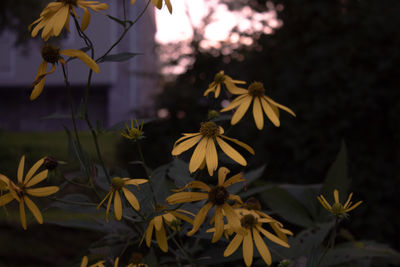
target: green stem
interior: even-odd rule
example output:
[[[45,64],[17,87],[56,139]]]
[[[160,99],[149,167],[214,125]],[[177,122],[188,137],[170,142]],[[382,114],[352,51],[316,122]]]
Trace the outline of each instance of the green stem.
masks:
[[[55,198],[57,197],[45,197],[48,199],[59,202],[68,204],[84,206],[92,206],[96,207],[97,205],[96,203],[82,202],[69,201],[61,199]]]
[[[157,203],[155,196],[155,195],[152,182],[151,179],[151,172],[149,168],[145,162],[144,156],[142,151],[141,146],[139,141],[136,141],[139,155],[142,162],[142,166],[144,167],[146,173],[147,179],[148,177],[148,182],[150,186],[150,189],[152,193],[154,206],[154,208]]]
[[[191,266],[196,267],[196,263],[195,262],[190,256],[187,251],[183,248],[175,238],[175,235],[177,234],[172,233],[168,227],[166,227],[167,230],[171,238],[170,238],[183,254],[186,258],[190,264]]]
[[[328,243],[321,257],[318,262],[318,266],[322,266],[321,265],[323,259],[329,251],[333,249],[335,244],[335,241],[337,233],[337,229],[340,221],[338,217],[336,216],[334,227],[332,229]]]

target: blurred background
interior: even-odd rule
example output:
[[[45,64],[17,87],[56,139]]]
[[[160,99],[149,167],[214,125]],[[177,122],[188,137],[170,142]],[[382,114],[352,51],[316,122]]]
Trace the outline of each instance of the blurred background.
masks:
[[[347,145],[349,173],[352,180],[351,189],[355,194],[355,200],[362,199],[365,203],[352,214],[347,226],[356,239],[372,239],[400,249],[398,228],[400,221],[398,211],[400,180],[399,174],[400,122],[398,118],[400,93],[398,88],[400,53],[400,2],[396,0],[343,0],[321,1],[292,0],[288,1],[240,0],[172,0],[173,14],[169,14],[165,7],[161,10],[150,9],[116,51],[142,53],[130,61],[121,64],[105,63],[100,65],[102,72],[95,80],[90,102],[90,117],[106,130],[100,140],[107,164],[113,168],[126,168],[137,178],[141,172],[127,163],[138,158],[133,145],[111,130],[119,122],[134,118],[153,118],[145,127],[144,154],[150,167],[154,168],[171,160],[170,152],[174,141],[183,133],[197,132],[201,122],[207,119],[208,110],[219,109],[226,104],[225,95],[215,101],[213,94],[203,98],[203,93],[218,71],[223,70],[234,79],[263,82],[268,95],[278,102],[293,109],[298,117],[294,118],[282,112],[281,127],[277,128],[268,122],[262,131],[257,131],[251,115],[230,130],[230,135],[255,147],[256,155],[248,158],[248,170],[268,163],[262,180],[273,183],[312,184],[321,182],[339,150],[342,139]],[[41,42],[38,37],[32,41],[26,27],[36,19],[48,1],[28,0],[2,0],[0,4],[0,117],[0,172],[14,178],[20,156],[27,153],[30,164],[46,154],[68,162],[67,138],[62,128],[71,126],[60,73],[51,75],[41,96],[34,102],[29,101],[30,87],[41,60],[39,54]],[[81,233],[76,230],[62,228],[65,235],[56,235],[59,226],[31,226],[27,233],[0,210],[0,235],[2,240],[8,240],[6,249],[0,250],[0,266],[24,266],[28,260],[36,267],[52,261],[41,257],[36,245],[25,243],[26,235],[58,244],[52,256],[61,248],[65,249],[61,258],[66,265],[70,257],[82,254],[87,245],[98,237],[95,233]],[[98,39],[100,54],[120,31],[116,23],[108,22],[104,16],[93,14],[93,20],[88,29],[88,36]],[[69,65],[77,110],[83,94],[85,75],[79,62]],[[58,40],[63,45],[77,49],[83,46],[72,31]],[[128,8],[132,19],[142,10],[145,1],[138,1]],[[122,1],[112,1],[109,13],[116,16],[121,14]],[[71,233],[85,237],[79,246],[69,246]],[[94,149],[88,133],[83,132],[84,143],[88,151],[94,155]],[[94,22],[103,23],[112,37],[104,37]],[[25,259],[15,259],[15,255],[24,255]],[[80,129],[86,129],[82,122]]]

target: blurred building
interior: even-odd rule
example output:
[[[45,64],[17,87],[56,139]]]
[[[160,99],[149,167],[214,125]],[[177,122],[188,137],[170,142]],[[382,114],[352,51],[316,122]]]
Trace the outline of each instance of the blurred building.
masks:
[[[89,115],[93,124],[98,120],[106,127],[121,121],[133,118],[138,114],[151,113],[153,95],[157,92],[158,82],[157,56],[155,52],[155,44],[154,37],[156,29],[154,8],[150,5],[144,15],[132,28],[122,41],[110,54],[129,52],[142,54],[124,62],[106,62],[99,64],[101,72],[93,75],[89,101]],[[26,130],[31,131],[54,130],[62,130],[64,125],[70,126],[71,122],[68,98],[61,67],[57,66],[56,72],[47,77],[43,93],[34,101],[29,101],[29,96],[32,90],[31,86],[42,59],[40,53],[43,42],[40,38],[36,38],[24,46],[14,47],[15,35],[11,32],[3,32],[0,37],[0,130]],[[118,23],[109,19],[104,15],[91,12],[91,22],[85,33],[92,39],[95,46],[95,58],[101,56],[121,34],[123,27]],[[79,109],[83,99],[89,70],[79,59],[68,62],[68,73],[72,89],[75,109]],[[60,43],[61,49],[78,49],[86,46],[79,37],[71,21],[71,32]],[[135,19],[144,7],[145,1],[137,1],[134,6],[128,6],[128,18]],[[107,13],[121,18],[123,13],[122,6],[115,1],[110,1]],[[58,119],[42,119],[56,113]],[[79,121],[80,127],[85,128],[84,121]],[[66,115],[61,120],[58,115]]]

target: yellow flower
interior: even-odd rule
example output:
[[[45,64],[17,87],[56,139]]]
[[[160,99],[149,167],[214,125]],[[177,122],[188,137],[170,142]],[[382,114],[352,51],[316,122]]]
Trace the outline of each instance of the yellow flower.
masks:
[[[347,212],[348,212],[354,209],[359,206],[362,202],[363,201],[360,201],[353,205],[352,204],[351,200],[353,193],[350,194],[347,200],[343,206],[339,201],[339,193],[337,189],[335,189],[334,192],[334,199],[335,203],[331,206],[322,195],[318,196],[317,198],[324,208],[336,216],[347,216]]]
[[[162,7],[163,0],[152,0],[152,3],[156,8],[161,9]],[[172,14],[172,6],[170,0],[164,0],[165,4],[167,7],[170,13]],[[137,0],[131,0],[131,5],[133,5],[136,1]]]
[[[140,209],[139,203],[135,195],[126,188],[127,185],[133,185],[138,186],[149,181],[146,179],[135,179],[127,178],[113,177],[112,182],[110,190],[105,197],[100,203],[97,208],[98,210],[104,202],[108,198],[106,210],[106,219],[108,222],[108,217],[109,211],[113,197],[114,197],[114,210],[115,216],[117,220],[121,220],[122,216],[122,203],[119,191],[122,190],[122,191],[130,205],[136,210]]]
[[[99,68],[95,61],[82,51],[73,49],[61,50],[55,47],[50,44],[46,44],[41,48],[41,53],[43,60],[39,67],[39,68],[32,86],[34,87],[32,92],[30,96],[30,100],[34,100],[42,93],[43,89],[45,83],[46,75],[50,74],[54,72],[56,68],[56,63],[60,62],[60,63],[65,65],[66,63],[61,55],[67,56],[71,58],[77,57],[78,58],[96,73],[100,72]],[[53,64],[51,70],[47,73],[47,63]]]
[[[276,220],[269,218],[262,218],[259,214],[252,210],[242,209],[238,209],[234,211],[239,214],[240,218],[240,222],[243,229],[243,232],[237,232],[234,238],[233,238],[224,252],[224,257],[227,257],[234,253],[242,243],[243,257],[246,266],[251,266],[253,258],[253,240],[259,253],[262,258],[267,265],[271,265],[272,261],[271,255],[269,250],[267,246],[264,242],[260,234],[261,233],[268,239],[277,244],[285,247],[289,247],[289,244],[271,233],[263,228],[262,225],[264,223],[270,223]],[[207,231],[211,232],[215,231],[215,229],[210,229]]]
[[[195,181],[191,182],[184,187],[178,190],[178,193],[173,194],[165,200],[170,204],[174,204],[205,200],[209,200],[199,211],[195,217],[193,223],[193,228],[187,233],[188,237],[196,233],[204,221],[208,212],[212,207],[216,206],[215,213],[214,222],[216,230],[212,239],[212,242],[218,242],[224,231],[224,221],[223,217],[226,216],[229,225],[234,229],[240,229],[240,222],[238,217],[231,206],[226,201],[231,200],[238,202],[242,202],[239,196],[228,193],[227,187],[236,183],[245,181],[241,173],[235,175],[225,181],[226,176],[230,171],[224,167],[218,169],[218,186],[210,186],[200,181]],[[180,192],[187,188],[194,188],[202,190],[206,192]]]
[[[180,219],[193,224],[193,220],[187,216],[178,212],[183,212],[188,213],[194,216],[194,215],[186,211],[182,210],[169,211],[164,209],[166,208],[161,205],[157,205],[157,210],[161,211],[164,210],[163,214],[156,216],[150,221],[145,233],[146,245],[150,248],[153,231],[154,228],[157,242],[160,248],[164,252],[168,252],[168,246],[165,228],[164,227],[164,222],[171,228],[175,231],[180,231],[179,220]]]
[[[49,186],[38,188],[30,188],[37,184],[46,179],[48,174],[48,170],[44,170],[34,176],[34,175],[44,162],[45,158],[41,159],[34,164],[26,174],[25,178],[23,178],[24,174],[25,156],[22,156],[19,165],[17,173],[17,185],[4,175],[0,174],[0,180],[7,184],[7,188],[9,192],[0,197],[0,206],[6,205],[14,199],[16,199],[19,203],[19,208],[20,218],[22,226],[25,230],[27,229],[25,208],[25,204],[32,213],[39,224],[43,224],[43,219],[42,215],[40,211],[36,205],[28,196],[44,197],[56,193],[60,188],[56,186]]]
[[[211,121],[202,123],[198,133],[189,133],[183,134],[184,136],[178,139],[175,143],[171,155],[176,156],[191,148],[197,144],[189,163],[189,171],[192,173],[201,167],[202,164],[206,164],[211,177],[218,166],[218,157],[215,142],[216,142],[225,154],[235,161],[243,166],[247,165],[246,160],[234,149],[227,143],[223,139],[231,141],[244,148],[252,154],[254,155],[254,150],[246,144],[240,141],[223,135],[225,129]]]
[[[290,109],[276,102],[269,97],[265,95],[265,90],[262,83],[258,82],[254,82],[249,85],[248,90],[242,88],[238,88],[237,91],[238,96],[225,108],[220,111],[225,112],[237,108],[231,119],[231,124],[234,125],[240,121],[246,112],[249,108],[250,105],[253,101],[253,115],[256,125],[259,130],[263,129],[264,123],[264,119],[263,110],[267,117],[271,120],[274,125],[278,127],[280,126],[279,115],[279,108],[284,110],[289,113],[293,116],[296,116],[294,112]]]
[[[89,8],[97,12],[97,11],[104,10],[108,9],[108,5],[104,3],[100,3],[99,1],[71,0],[62,0],[49,3],[44,9],[41,13],[39,18],[35,20],[28,28],[30,32],[33,26],[33,29],[30,36],[35,37],[40,30],[42,30],[41,38],[46,41],[52,36],[58,36],[61,32],[64,27],[69,31],[69,26],[70,12],[72,16],[78,17],[75,11],[75,7],[83,8],[84,12],[81,24],[81,31],[85,30],[88,26],[90,21],[90,13],[88,9]]]
[[[88,267],[106,267],[104,263],[106,262],[103,259],[102,261],[98,261],[98,262],[93,264],[89,266]],[[88,264],[89,260],[87,256],[84,256],[82,259],[80,267],[87,267]]]
[[[126,129],[123,131],[121,131],[121,135],[126,138],[129,139],[138,140],[142,138],[143,138],[143,123],[139,126],[138,122],[135,118],[136,127],[134,127],[133,122],[133,120],[131,120],[131,128],[126,124],[125,123]]]
[[[217,98],[219,97],[221,90],[222,83],[226,86],[227,90],[233,94],[236,94],[240,92],[240,88],[239,88],[234,84],[245,84],[246,82],[238,80],[234,80],[229,76],[224,74],[224,71],[221,70],[220,72],[215,75],[214,80],[211,84],[210,82],[208,89],[204,92],[204,96],[207,96],[210,92],[214,92],[214,97]]]

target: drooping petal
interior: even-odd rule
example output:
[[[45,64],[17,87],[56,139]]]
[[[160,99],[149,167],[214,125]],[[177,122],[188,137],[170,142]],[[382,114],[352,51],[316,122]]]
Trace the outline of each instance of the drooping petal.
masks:
[[[0,174],[0,181],[4,182],[7,186],[8,186],[8,185],[10,181],[10,179],[4,175],[2,174]]]
[[[262,98],[261,101],[263,109],[266,115],[276,127],[278,127],[280,126],[279,115],[275,112],[270,103],[264,98]]]
[[[253,115],[256,125],[259,130],[262,130],[264,125],[264,117],[260,101],[260,97],[255,97],[253,103]]]
[[[134,194],[125,188],[123,186],[122,190],[125,196],[129,203],[135,210],[139,210],[140,208],[139,202],[138,201]]]
[[[25,189],[27,194],[32,195],[30,196],[43,197],[48,196],[53,194],[59,191],[59,187],[57,186],[46,186],[48,187],[35,188],[33,189],[29,188]]]
[[[7,193],[1,196],[0,197],[0,206],[3,206],[11,202],[14,198],[12,194],[11,193]]]
[[[192,173],[198,169],[202,163],[205,158],[206,152],[207,138],[203,138],[198,144],[196,148],[193,153],[189,163],[189,171]]]
[[[163,226],[163,220],[161,215],[159,216],[154,217],[154,224],[156,231],[160,231],[162,226]]]
[[[149,181],[146,179],[136,179],[126,178],[122,178],[124,181],[124,185],[131,185],[140,186],[138,185],[146,183]]]
[[[226,187],[231,186],[229,185],[235,184],[241,182],[245,182],[245,179],[243,177],[243,173],[239,173],[233,176],[223,183],[223,186]]]
[[[269,97],[268,96],[264,96],[267,101],[281,109],[284,110],[293,116],[296,117],[296,115],[291,109],[276,102]]]
[[[159,9],[161,9],[162,5],[162,0],[152,0],[153,5]]]
[[[32,213],[38,222],[39,224],[43,224],[43,218],[41,213],[39,209],[33,201],[25,195],[23,197],[24,201],[29,209]]]
[[[185,136],[181,137],[176,141],[175,140],[174,147],[175,148],[178,143],[182,141],[191,137],[193,137],[201,134],[199,133],[184,133],[183,135]]]
[[[41,80],[36,84],[35,84],[32,92],[30,96],[30,100],[34,100],[35,99],[42,93],[45,82],[46,77],[45,76],[47,69],[47,62],[44,60],[43,60],[40,65],[38,69],[38,71],[35,77],[35,83],[40,76],[41,78]]]
[[[206,152],[206,157],[205,155],[208,171],[210,176],[212,176],[214,171],[217,169],[218,165],[218,157],[216,148],[214,142],[213,138],[206,138],[208,139],[207,143]]]
[[[247,164],[246,160],[234,149],[228,144],[220,138],[218,136],[216,139],[223,152],[232,159],[243,166],[246,166]]]
[[[247,150],[247,151],[253,155],[255,154],[255,152],[253,148],[252,148],[248,145],[243,142],[240,141],[236,139],[232,138],[222,135],[220,135],[220,137],[228,140],[231,141]]]
[[[90,13],[87,8],[82,6],[82,8],[84,11],[84,13],[82,19],[81,26],[81,30],[83,31],[88,27],[90,20]]]
[[[110,193],[110,195],[107,203],[106,212],[106,221],[108,221],[108,217],[111,204],[113,196],[114,196],[114,191],[113,189]]]
[[[243,236],[240,234],[236,234],[235,236],[229,244],[227,248],[225,249],[224,253],[224,257],[227,257],[234,253],[238,248],[242,242],[243,240]]]
[[[264,261],[267,265],[271,265],[272,261],[271,255],[269,250],[259,233],[258,230],[253,228],[253,238],[258,251]]]
[[[150,221],[148,226],[146,230],[145,237],[146,235],[146,244],[149,248],[150,247],[152,236],[154,223],[154,219]]]
[[[228,221],[228,223],[234,231],[241,233],[243,233],[240,220],[238,216],[232,208],[231,206],[226,203],[225,202],[222,206],[223,210]]]
[[[246,94],[241,95],[237,97],[227,106],[221,110],[221,112],[225,112],[233,109],[240,105],[245,101],[248,96],[247,92]]]
[[[173,194],[172,195],[166,198],[166,200],[170,205],[175,204],[181,203],[192,202],[206,199],[208,198],[208,194],[207,193],[195,192],[181,192]]]
[[[76,57],[78,58],[90,68],[95,72],[98,73],[100,72],[100,69],[95,61],[85,53],[83,51],[79,50],[72,49],[69,49],[65,50],[61,50],[59,54],[71,57]]]
[[[117,220],[121,220],[122,218],[122,203],[120,195],[118,190],[115,191],[114,202],[114,212]]]
[[[242,204],[243,202],[241,198],[239,197],[241,196],[235,195],[230,194],[228,198],[228,199],[236,202]]]
[[[186,234],[189,236],[191,236],[196,233],[204,221],[208,212],[211,208],[213,206],[212,203],[209,202],[201,208],[195,217],[193,223],[193,228]]]
[[[175,192],[180,192],[188,188],[195,188],[203,190],[207,192],[209,192],[211,190],[210,186],[209,186],[203,182],[199,181],[193,181],[191,182],[190,182],[185,186],[181,188],[172,190]]]
[[[99,204],[97,207],[97,209],[99,209],[105,201],[106,199],[107,201],[107,198],[111,195],[111,191],[109,192],[108,192],[101,202]],[[31,189],[29,190],[33,190],[35,189]]]
[[[221,89],[221,85],[219,82],[216,86],[214,97],[217,98],[219,97]]]
[[[24,230],[28,229],[27,228],[26,219],[26,215],[25,211],[24,202],[23,198],[21,198],[19,204],[19,210],[21,223]]]
[[[80,267],[87,267],[88,261],[88,257],[86,256],[85,255],[82,259]]]
[[[249,95],[247,95],[246,99],[245,97],[243,103],[238,107],[236,111],[233,115],[231,120],[231,124],[234,125],[240,121],[245,114],[249,107],[252,101],[252,97]]]
[[[200,135],[196,136],[195,136],[187,140],[186,140],[174,147],[171,153],[174,156],[180,155],[183,152],[190,149],[191,148],[196,144],[198,143],[198,141],[203,137]]]
[[[18,183],[22,183],[23,181],[24,164],[25,162],[25,155],[23,155],[20,160],[17,173],[17,177]]]
[[[193,219],[192,219],[187,216],[183,214],[178,213],[180,212],[171,211],[168,213],[170,213],[177,218],[178,218],[191,224],[193,224]]]
[[[158,244],[160,248],[163,252],[168,252],[168,245],[167,241],[166,234],[164,226],[162,226],[160,230],[155,230],[156,238]]]
[[[273,242],[284,247],[290,247],[289,244],[276,236],[264,229],[259,225],[257,225],[256,228],[266,237]]]
[[[31,179],[25,179],[25,187],[30,187],[39,183],[48,177],[48,170],[44,170],[36,175]]]
[[[251,266],[253,258],[253,243],[252,239],[251,230],[248,230],[247,234],[244,236],[242,248],[243,250],[243,258],[245,262],[246,266]]]
[[[214,243],[218,241],[221,237],[224,231],[224,222],[223,218],[222,207],[221,206],[217,206],[216,208],[215,215],[215,230],[214,234],[212,238],[212,243]]]
[[[51,17],[48,22],[45,26],[42,31],[42,38],[46,40],[46,36],[49,36],[49,32],[52,35],[57,36],[60,34],[63,27],[64,26],[68,16],[69,16],[69,5],[64,5],[63,7],[59,8],[59,10],[53,15]]]
[[[172,14],[172,6],[170,0],[165,0],[165,3],[168,9],[170,14]]]

